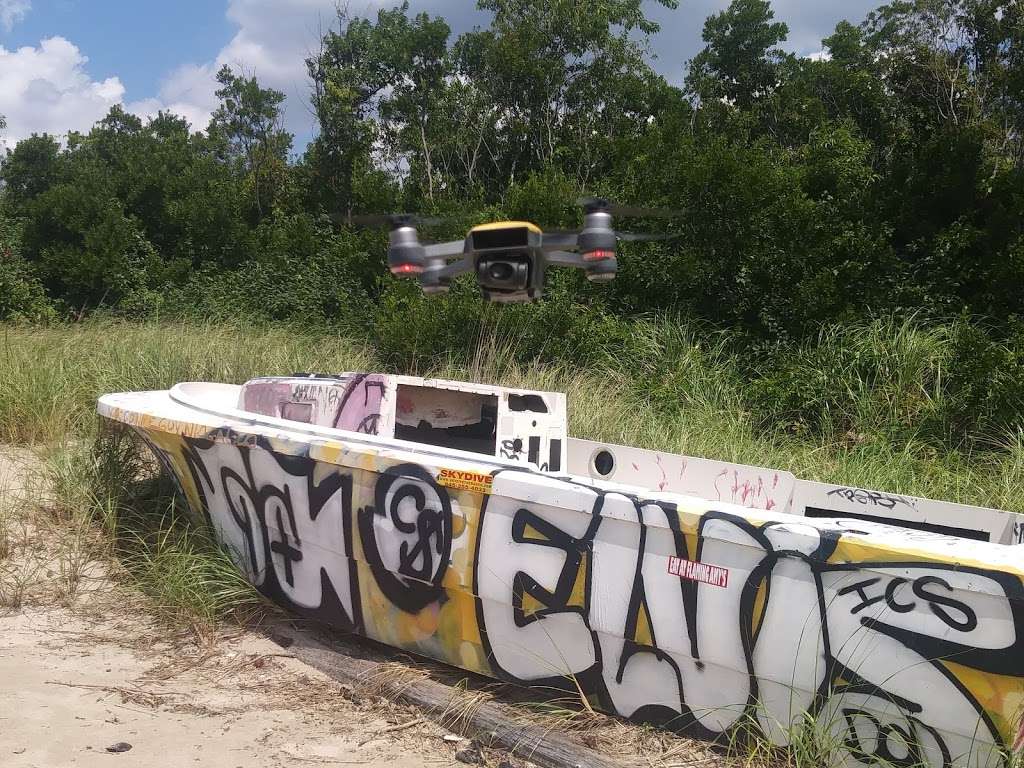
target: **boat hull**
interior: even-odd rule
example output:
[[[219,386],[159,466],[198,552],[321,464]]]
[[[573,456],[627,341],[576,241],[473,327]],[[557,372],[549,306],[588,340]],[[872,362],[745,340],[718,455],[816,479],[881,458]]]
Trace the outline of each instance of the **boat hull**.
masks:
[[[288,609],[393,646],[488,676],[526,685],[572,685],[604,711],[713,737],[726,736],[755,722],[770,741],[785,746],[809,722],[854,765],[998,766],[1017,745],[1024,692],[1024,590],[1019,557],[1012,548],[855,521],[806,519],[681,496],[554,476],[452,451],[420,451],[392,441],[303,432],[169,404],[165,393],[141,393],[101,399],[100,413],[135,429],[172,473],[194,512],[209,523],[243,572],[262,592]]]

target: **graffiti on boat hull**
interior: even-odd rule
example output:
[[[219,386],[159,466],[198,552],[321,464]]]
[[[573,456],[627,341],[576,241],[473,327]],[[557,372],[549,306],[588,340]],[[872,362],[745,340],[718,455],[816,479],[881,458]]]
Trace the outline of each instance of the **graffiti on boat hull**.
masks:
[[[525,684],[564,684],[568,675],[608,712],[718,737],[754,721],[774,744],[785,745],[808,715],[829,732],[850,765],[997,766],[1017,735],[1019,709],[1024,703],[1024,598],[1020,577],[1000,571],[897,556],[870,537],[879,527],[860,521],[834,525],[751,521],[747,516],[663,494],[654,499],[595,489],[577,482],[515,471],[495,472],[489,495],[439,485],[440,468],[367,459],[358,469],[275,452],[271,443],[164,437],[159,442],[188,496],[200,505],[241,569],[263,592],[295,611],[478,672]]]

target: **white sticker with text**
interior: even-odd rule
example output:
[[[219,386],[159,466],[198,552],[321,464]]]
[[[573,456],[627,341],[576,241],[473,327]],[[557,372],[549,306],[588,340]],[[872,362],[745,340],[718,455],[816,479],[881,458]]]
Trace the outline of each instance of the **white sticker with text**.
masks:
[[[669,557],[668,572],[682,578],[724,588],[728,586],[728,579],[729,573],[728,569],[721,567],[674,557]]]

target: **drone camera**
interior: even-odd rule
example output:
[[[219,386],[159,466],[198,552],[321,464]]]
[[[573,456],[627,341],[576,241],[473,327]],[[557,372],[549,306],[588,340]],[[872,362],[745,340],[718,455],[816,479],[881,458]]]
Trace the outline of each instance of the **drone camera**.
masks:
[[[543,292],[544,273],[540,231],[535,228],[516,224],[511,226],[487,226],[475,229],[470,234],[470,248],[477,255],[476,266],[477,281],[486,299],[497,302],[518,302],[539,299]]]
[[[479,260],[477,266],[477,276],[479,284],[487,290],[510,293],[526,291],[530,286],[530,278],[533,265],[528,255],[503,256],[485,257]]]

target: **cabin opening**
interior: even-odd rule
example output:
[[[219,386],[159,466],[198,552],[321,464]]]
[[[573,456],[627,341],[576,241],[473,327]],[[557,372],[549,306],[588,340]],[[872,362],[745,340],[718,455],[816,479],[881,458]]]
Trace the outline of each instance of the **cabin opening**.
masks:
[[[496,451],[498,399],[496,395],[399,383],[397,389],[394,436],[398,439],[429,445],[478,453],[493,456]]]

